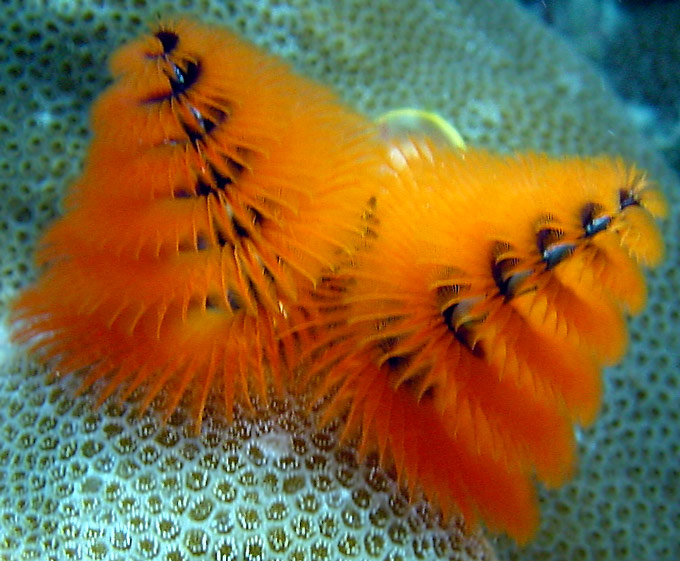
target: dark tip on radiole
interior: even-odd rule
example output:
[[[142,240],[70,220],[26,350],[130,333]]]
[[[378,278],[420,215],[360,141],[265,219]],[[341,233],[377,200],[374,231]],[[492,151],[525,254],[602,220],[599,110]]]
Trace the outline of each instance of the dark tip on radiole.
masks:
[[[552,246],[558,243],[564,235],[564,232],[555,228],[547,227],[539,230],[536,235],[536,244],[539,251],[542,255]]]
[[[232,312],[236,312],[242,308],[243,306],[240,295],[233,291],[234,290],[228,289],[226,295],[227,303]]]
[[[519,262],[518,258],[502,258],[492,262],[491,267],[492,276],[500,294],[506,298],[510,298],[514,295],[511,286],[511,282],[514,275],[512,272]]]
[[[581,219],[585,237],[591,237],[598,233],[607,229],[611,222],[611,217],[606,215],[597,216],[602,210],[600,206],[593,203],[589,203],[583,207],[581,214]]]
[[[460,317],[462,314],[461,310],[469,307],[464,303],[460,304],[455,304],[448,307],[442,312],[442,316],[448,329],[459,343],[465,347],[472,355],[478,358],[483,358],[485,354],[480,342],[476,341],[474,325],[484,322],[485,317],[472,318],[466,321],[460,322]]]
[[[172,68],[164,70],[168,79],[169,91],[156,92],[141,100],[141,104],[146,104],[161,103],[180,96],[189,90],[197,81],[201,72],[200,64],[190,61],[185,61],[185,68],[181,67],[173,61],[168,61]]]
[[[213,190],[209,183],[199,178],[196,183],[195,188],[196,195],[200,197],[206,197],[212,194]]]
[[[502,259],[492,264],[491,270],[493,278],[499,293],[506,300],[510,300],[519,294],[524,292],[528,289],[524,281],[530,277],[533,273],[532,269],[516,270],[519,260],[512,258],[507,259]]]
[[[621,210],[625,209],[626,207],[638,205],[640,204],[637,198],[635,193],[631,190],[627,189],[621,189],[619,192],[619,205]]]
[[[567,243],[562,243],[558,244],[555,244],[545,249],[542,253],[542,259],[548,269],[552,269],[561,262],[572,254],[576,248],[575,244]]]
[[[249,230],[238,220],[236,218],[232,218],[232,223],[234,230],[236,234],[239,238],[249,238],[250,234]]]
[[[172,63],[172,69],[174,75],[169,77],[173,95],[178,96],[185,92],[195,84],[201,72],[201,67],[199,63],[191,61],[186,61],[185,68],[181,68],[179,65]]]
[[[541,259],[546,265],[546,269],[551,269],[561,262],[570,255],[572,254],[576,247],[573,243],[563,242],[559,241],[564,237],[564,232],[555,228],[544,228],[539,230],[536,236],[537,247],[541,255]]]
[[[221,173],[214,165],[209,165],[215,187],[216,190],[225,191],[233,184],[233,180],[229,177]]]
[[[406,357],[402,356],[391,356],[386,359],[384,364],[391,370],[395,371],[403,369],[407,366],[409,361]]]
[[[164,54],[170,54],[176,47],[179,41],[179,36],[175,33],[169,30],[162,29],[156,32],[155,36],[160,42],[163,48]]]

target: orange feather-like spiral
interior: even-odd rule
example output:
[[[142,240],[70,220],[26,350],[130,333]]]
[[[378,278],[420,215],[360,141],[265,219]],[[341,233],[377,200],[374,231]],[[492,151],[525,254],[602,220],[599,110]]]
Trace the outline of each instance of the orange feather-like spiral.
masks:
[[[172,413],[183,394],[190,391],[197,424],[212,386],[221,386],[228,415],[235,400],[249,405],[254,395],[266,402],[269,385],[281,388],[286,381],[285,353],[275,334],[303,311],[296,305],[300,288],[310,289],[342,255],[352,251],[362,234],[361,213],[369,195],[371,161],[379,157],[372,129],[366,121],[341,105],[327,89],[294,74],[284,64],[225,30],[186,21],[160,26],[151,34],[122,47],[110,60],[115,83],[95,102],[92,119],[94,136],[84,172],[67,192],[64,216],[48,230],[40,242],[36,261],[46,272],[17,300],[13,314],[20,322],[17,338],[30,341],[60,375],[87,368],[83,388],[103,378],[102,401],[121,386],[123,398],[142,386],[144,409],[162,389],[168,394],[166,413]]]
[[[601,368],[620,359],[626,344],[625,314],[638,312],[645,298],[645,286],[638,262],[653,265],[661,258],[662,242],[652,219],[663,212],[663,202],[639,172],[615,159],[550,158],[540,155],[500,156],[477,150],[458,151],[415,140],[391,148],[390,186],[376,200],[374,234],[363,250],[312,296],[319,306],[319,315],[309,328],[317,338],[306,380],[317,378],[317,398],[332,396],[324,402],[326,420],[346,413],[345,437],[359,437],[360,452],[377,452],[385,466],[392,465],[409,488],[418,487],[445,512],[459,509],[470,524],[482,518],[490,528],[506,531],[522,543],[534,533],[538,518],[532,476],[551,486],[562,484],[574,471],[575,449],[572,423],[588,424],[595,418],[601,401]]]

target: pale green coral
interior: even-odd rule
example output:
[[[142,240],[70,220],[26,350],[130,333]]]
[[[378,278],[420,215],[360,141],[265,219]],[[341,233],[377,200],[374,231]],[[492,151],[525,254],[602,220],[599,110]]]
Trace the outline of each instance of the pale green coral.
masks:
[[[139,33],[160,14],[189,13],[230,26],[264,47],[289,59],[299,70],[338,89],[345,100],[372,116],[400,107],[416,107],[437,113],[455,123],[467,142],[506,151],[531,148],[557,153],[619,153],[647,168],[668,194],[672,217],[663,225],[669,245],[666,264],[651,274],[648,311],[632,323],[631,350],[623,365],[608,372],[605,411],[593,427],[582,434],[581,470],[572,484],[544,495],[542,528],[535,542],[521,552],[499,542],[502,557],[512,559],[673,560],[680,547],[675,529],[680,523],[677,459],[680,455],[678,352],[680,233],[678,181],[626,117],[627,113],[600,76],[563,42],[508,0],[361,1],[357,0],[277,1],[171,0],[30,1],[6,0],[0,26],[0,138],[4,149],[0,161],[0,294],[2,306],[32,276],[30,258],[36,234],[55,214],[62,188],[80,169],[88,139],[86,107],[106,83],[105,58],[120,42]],[[57,385],[41,389],[44,380],[23,362],[4,361],[0,397],[0,540],[0,559],[189,559],[206,545],[216,559],[336,559],[343,555],[363,558],[375,550],[378,559],[415,558],[423,547],[423,558],[483,556],[480,544],[473,541],[467,554],[416,511],[389,513],[389,490],[370,492],[370,470],[357,469],[343,488],[343,454],[330,454],[325,461],[333,489],[306,500],[313,488],[312,475],[286,496],[282,457],[303,464],[315,454],[314,433],[303,420],[305,452],[291,452],[295,438],[274,439],[250,441],[235,441],[228,430],[215,436],[208,430],[200,441],[179,438],[162,467],[152,461],[163,438],[148,418],[139,424],[129,423],[124,409],[108,405],[96,414],[89,411],[87,398],[71,399]],[[242,506],[225,519],[219,513],[230,493],[220,485],[233,463],[243,470]],[[332,509],[336,490],[343,502],[328,524],[318,512],[304,513],[312,500]],[[385,503],[395,532],[373,525],[371,513]],[[214,461],[219,474],[207,484],[209,494],[187,492],[212,470]],[[230,558],[229,548],[236,523],[248,538]],[[276,482],[256,469],[261,453]],[[230,431],[259,431],[261,427],[240,423]],[[322,547],[324,532],[335,532],[328,552]],[[300,549],[285,539],[306,534]],[[366,510],[355,503],[364,504],[362,488],[372,495]],[[266,518],[286,510],[285,523]],[[253,473],[258,486],[252,492],[246,490]],[[358,519],[365,525],[365,535],[354,527]],[[172,488],[167,497],[159,491],[165,484]],[[194,520],[178,528],[178,520]]]

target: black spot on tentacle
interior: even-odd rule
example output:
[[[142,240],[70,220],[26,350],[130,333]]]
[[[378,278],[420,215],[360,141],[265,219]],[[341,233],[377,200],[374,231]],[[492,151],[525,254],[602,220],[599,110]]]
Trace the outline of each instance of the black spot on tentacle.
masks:
[[[190,143],[195,147],[197,147],[199,143],[205,136],[204,130],[198,130],[188,123],[182,122],[181,125]]]
[[[196,116],[198,120],[200,120],[201,125],[206,135],[210,135],[213,131],[227,121],[228,117],[227,112],[217,108],[212,107],[208,109],[206,114],[202,115],[197,113]]]
[[[635,194],[632,190],[622,189],[619,192],[619,205],[621,210],[622,210],[630,206],[636,206],[641,205]]]
[[[184,69],[177,64],[172,64],[173,75],[169,76],[170,85],[172,90],[172,95],[177,98],[189,89],[194,86],[201,74],[201,67],[200,63],[187,60]]]
[[[571,243],[566,243],[559,241],[564,237],[564,232],[556,228],[547,227],[539,230],[536,236],[536,241],[537,247],[541,255],[542,260],[546,265],[546,269],[551,269],[561,262],[575,251],[575,245]]]
[[[184,94],[188,90],[195,85],[201,73],[201,64],[190,61],[186,61],[186,69],[182,69],[179,65],[171,62],[172,66],[171,72],[167,75],[170,89],[170,91],[165,91],[152,94],[141,100],[141,104],[152,104],[161,103],[178,97]]]
[[[581,212],[581,221],[583,228],[585,237],[591,237],[600,232],[606,230],[611,223],[611,217],[605,215],[601,215],[602,210],[601,206],[594,203],[588,203],[583,208]]]
[[[231,159],[229,159],[230,166],[233,171],[235,175],[241,175],[245,168],[240,163],[235,160]]]
[[[385,360],[384,364],[389,368],[394,371],[403,369],[408,365],[409,361],[406,357],[400,356],[393,356]]]
[[[212,164],[208,166],[209,173],[197,179],[192,192],[185,188],[176,189],[173,193],[174,198],[207,197],[211,195],[217,195],[220,191],[225,192],[233,183],[232,179],[221,174]]]
[[[541,254],[544,254],[549,247],[559,242],[559,241],[564,235],[563,231],[555,228],[546,227],[539,230],[536,235],[536,244],[538,249]]]
[[[235,232],[238,237],[242,238],[246,238],[250,237],[250,233],[247,228],[242,225],[236,218],[232,218],[232,224]]]
[[[567,243],[561,243],[559,244],[555,244],[549,247],[543,252],[542,257],[543,262],[545,263],[548,270],[553,268],[573,253],[576,248],[575,244]]]
[[[198,234],[196,238],[196,248],[198,251],[202,251],[207,249],[209,248],[209,244],[208,240],[204,235]]]
[[[202,125],[206,135],[209,135],[212,131],[216,129],[218,125],[216,121],[207,118],[203,118],[202,121]]]
[[[215,231],[216,240],[219,247],[222,248],[233,245],[229,242],[229,241],[224,233],[220,229],[216,228]]]
[[[472,319],[457,326],[455,320],[456,310],[459,305],[458,303],[448,307],[442,312],[442,316],[447,327],[459,343],[460,343],[477,358],[484,358],[485,354],[480,342],[475,342],[474,325],[483,321],[483,318],[476,319]]]
[[[222,174],[212,165],[210,167],[211,173],[213,177],[215,189],[222,191],[226,191],[229,186],[233,184],[233,180],[229,177]]]
[[[274,276],[268,267],[264,266],[262,268],[263,275],[270,283],[275,284],[276,280]]]
[[[250,277],[247,281],[248,287],[248,291],[252,299],[259,305],[264,306],[259,292],[254,282]]]
[[[193,195],[187,190],[183,188],[178,188],[173,191],[173,198],[180,199],[191,198]]]
[[[519,279],[518,274],[513,274],[513,271],[519,262],[518,258],[503,258],[492,262],[491,269],[492,276],[500,295],[504,296],[507,300],[514,297],[516,293],[517,282]]]
[[[453,319],[453,315],[457,306],[458,305],[451,305],[442,311],[442,316],[447,327],[450,332],[455,333],[457,329],[454,323]]]
[[[227,290],[226,299],[227,297],[227,302],[233,313],[239,310],[243,307],[242,301],[240,295],[235,292],[231,290]]]
[[[235,217],[232,217],[232,225],[237,236],[241,238],[246,238],[251,237],[252,228],[251,228]],[[250,223],[253,227],[259,227],[263,219],[262,215],[257,210],[250,206],[246,206],[246,211],[251,218]]]
[[[200,197],[206,197],[214,192],[212,186],[201,179],[199,179],[196,184],[196,195]]]
[[[177,46],[179,42],[179,36],[175,33],[171,31],[167,30],[159,30],[155,35],[162,45],[164,54],[167,55],[171,53]]]

